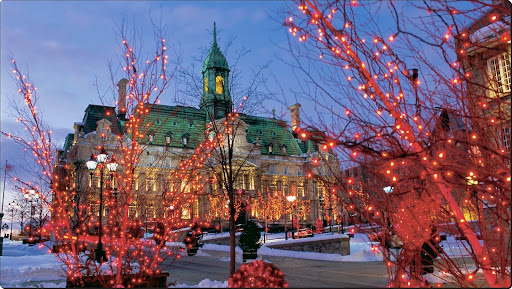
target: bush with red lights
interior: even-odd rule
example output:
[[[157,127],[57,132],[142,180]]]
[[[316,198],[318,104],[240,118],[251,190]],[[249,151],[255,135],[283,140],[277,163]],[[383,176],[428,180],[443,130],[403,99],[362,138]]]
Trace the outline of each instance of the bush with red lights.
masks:
[[[284,274],[275,265],[258,260],[257,260],[250,263],[242,264],[239,270],[228,280],[229,288],[287,288],[288,284],[284,278]]]

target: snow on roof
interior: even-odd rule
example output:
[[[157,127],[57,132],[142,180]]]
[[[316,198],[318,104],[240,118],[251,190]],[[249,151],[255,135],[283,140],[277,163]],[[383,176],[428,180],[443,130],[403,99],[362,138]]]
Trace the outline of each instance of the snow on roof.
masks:
[[[510,32],[510,28],[505,22],[501,21],[496,21],[498,22],[493,23],[482,28],[481,28],[470,35],[470,38],[471,42],[485,42],[500,36],[503,33],[508,29]]]

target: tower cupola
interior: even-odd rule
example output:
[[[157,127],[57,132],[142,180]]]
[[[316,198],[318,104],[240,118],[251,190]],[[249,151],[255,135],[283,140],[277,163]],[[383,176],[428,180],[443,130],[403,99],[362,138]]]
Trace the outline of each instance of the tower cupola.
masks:
[[[226,59],[218,47],[216,36],[216,24],[214,21],[213,40],[213,44],[205,60],[202,70],[203,90],[200,107],[206,110],[208,119],[213,120],[225,117],[228,113],[232,111],[232,102],[229,89],[229,74],[230,70]]]

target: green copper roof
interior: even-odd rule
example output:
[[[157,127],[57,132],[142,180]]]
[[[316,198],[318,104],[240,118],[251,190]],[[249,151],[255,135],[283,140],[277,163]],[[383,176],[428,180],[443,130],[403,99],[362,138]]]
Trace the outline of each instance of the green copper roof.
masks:
[[[147,105],[151,107],[150,112],[145,118],[143,123],[144,131],[144,141],[149,142],[151,134],[153,139],[152,145],[175,147],[184,147],[182,141],[182,136],[188,136],[188,140],[187,147],[194,148],[203,140],[205,128],[207,123],[206,119],[205,110],[190,107],[178,106],[156,105]],[[268,145],[273,144],[272,155],[283,155],[282,146],[286,146],[286,155],[301,155],[303,151],[287,126],[284,122],[276,119],[240,114],[240,119],[247,123],[247,141],[252,144],[258,139],[261,154],[269,155]],[[170,143],[167,145],[166,136],[170,135]]]
[[[118,119],[115,111],[115,107],[113,107],[98,105],[89,104],[85,111],[85,114],[83,119],[84,131],[85,134],[96,131],[97,126],[97,122],[102,119],[105,118],[112,123],[111,132],[117,135],[122,135],[123,131],[122,127]]]
[[[188,138],[186,147],[194,149],[203,140],[207,119],[205,110],[192,107],[163,105],[157,104],[144,104],[150,111],[144,118],[141,133],[145,136],[138,140],[143,143],[145,142],[152,145],[183,148],[183,137]],[[257,140],[260,146],[260,153],[264,155],[285,155],[282,148],[286,146],[286,155],[301,155],[305,152],[312,152],[317,150],[316,146],[313,141],[303,142],[295,138],[285,122],[277,119],[241,114],[238,116],[248,125],[246,138],[248,143],[253,143]],[[105,117],[114,124],[112,131],[116,134],[121,134],[121,128],[113,107],[89,105],[85,111],[84,122],[84,132],[88,133],[96,129],[96,122]],[[64,146],[65,153],[72,144],[74,134],[68,134]],[[269,145],[272,145],[272,153],[269,152]],[[168,143],[167,135],[170,139]]]
[[[152,105],[146,104],[150,109],[143,122],[144,134],[144,141],[149,142],[149,135],[153,135],[153,140],[151,144],[155,145],[184,148],[182,137],[188,137],[187,147],[194,148],[200,143],[204,135],[206,123],[206,115],[204,110],[191,107],[162,105],[156,104]],[[166,143],[166,136],[170,136],[170,144]]]
[[[68,157],[67,156],[67,151],[69,150],[73,143],[74,137],[74,133],[70,133],[66,135],[65,141],[63,147],[64,154],[64,158]]]
[[[260,150],[261,154],[268,155],[270,154],[268,149],[268,145],[272,144],[272,155],[284,155],[282,148],[283,144],[286,148],[286,155],[301,155],[302,151],[298,145],[296,140],[287,126],[285,122],[276,119],[240,114],[240,119],[244,121],[248,125],[247,134],[247,141],[252,144],[257,138],[260,145]]]
[[[203,73],[209,68],[218,68],[226,70],[230,71],[229,70],[229,69],[227,61],[225,57],[220,50],[217,44],[216,35],[216,25],[214,21],[214,24],[213,43],[208,55],[206,58],[201,72]]]

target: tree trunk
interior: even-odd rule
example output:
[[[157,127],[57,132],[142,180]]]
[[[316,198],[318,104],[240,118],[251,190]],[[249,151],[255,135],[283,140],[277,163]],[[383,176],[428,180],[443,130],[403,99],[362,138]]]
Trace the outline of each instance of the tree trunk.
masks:
[[[264,237],[264,242],[266,242],[267,236],[267,227],[268,223],[266,218],[265,219]]]
[[[229,191],[230,207],[230,221],[229,225],[230,229],[230,276],[232,276],[235,272],[235,245],[236,247],[235,240],[235,220],[234,215],[235,217],[234,198],[234,192],[232,186]]]

